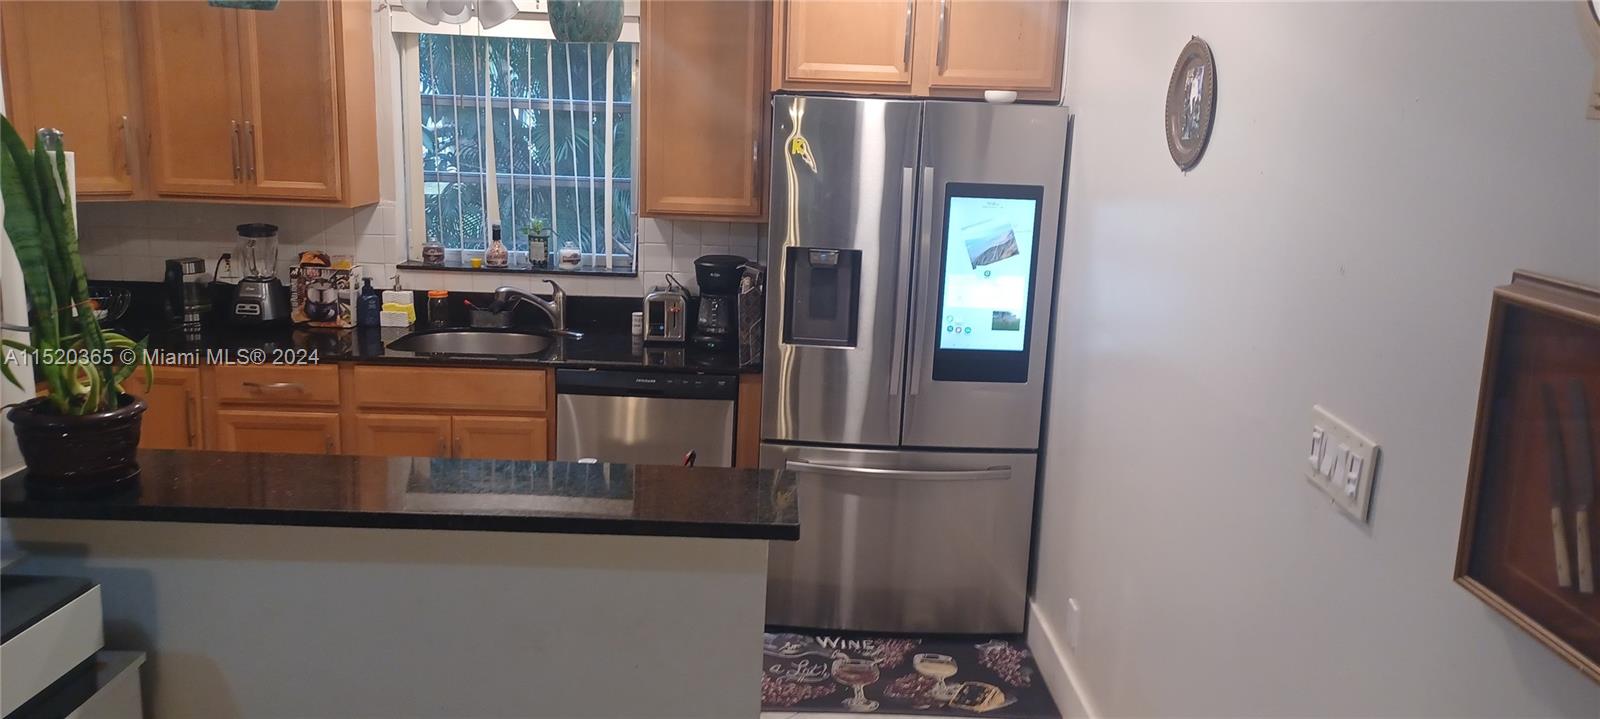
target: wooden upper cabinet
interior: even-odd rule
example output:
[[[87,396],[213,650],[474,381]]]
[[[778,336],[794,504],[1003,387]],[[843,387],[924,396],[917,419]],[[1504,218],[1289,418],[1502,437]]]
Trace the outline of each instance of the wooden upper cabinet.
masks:
[[[241,66],[244,110],[245,177],[253,196],[336,200],[340,191],[338,121],[340,109],[336,62],[337,45],[334,6],[319,2],[285,2],[271,12],[243,12],[238,14],[242,56],[250,60]]]
[[[839,89],[841,85],[861,91],[906,94],[912,90],[915,0],[880,1],[792,0],[784,4],[786,29],[781,63],[785,88],[804,89],[816,82],[814,89]]]
[[[911,0],[901,3],[854,0],[778,0],[774,30],[773,89],[923,97],[981,97],[984,90],[1017,90],[1021,99],[1054,101],[1060,98],[1067,4],[1062,0]]]
[[[641,4],[641,35],[638,112],[641,197],[639,214],[646,216],[758,219],[765,215],[768,119],[767,76],[769,25],[769,3],[686,0],[647,0]]]
[[[144,111],[150,130],[150,183],[155,196],[191,199],[228,199],[352,206],[369,204],[378,200],[375,80],[370,3],[354,0],[313,0],[281,3],[271,12],[213,8],[201,0],[137,2],[139,44],[145,100]]]
[[[77,192],[83,198],[131,196],[137,190],[132,169],[138,158],[136,114],[132,105],[131,76],[135,71],[126,54],[134,42],[129,5],[117,2],[0,2],[7,115],[30,145],[38,127],[51,127],[64,131],[66,148],[75,153]]]
[[[129,393],[144,399],[148,408],[142,416],[140,447],[150,449],[200,449],[203,445],[201,410],[201,381],[199,368],[163,365],[153,368],[153,384],[145,385],[143,372],[137,372],[123,385]]]
[[[150,180],[157,195],[235,197],[247,194],[243,180],[242,121],[236,30],[238,13],[191,0],[182,2],[135,2],[138,13],[146,120],[150,133]]]
[[[1066,3],[1053,0],[927,0],[918,18],[919,35],[926,71],[918,74],[918,94],[937,96],[980,96],[985,89],[1010,89],[1029,99],[1059,99],[1063,61]]]

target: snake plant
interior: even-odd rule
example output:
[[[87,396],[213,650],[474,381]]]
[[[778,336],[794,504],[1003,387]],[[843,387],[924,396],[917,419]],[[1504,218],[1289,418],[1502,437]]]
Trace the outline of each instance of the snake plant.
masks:
[[[40,130],[31,152],[6,116],[0,116],[0,195],[4,201],[4,226],[24,276],[25,289],[30,307],[30,345],[3,339],[7,362],[0,362],[0,374],[25,391],[8,362],[28,363],[43,386],[46,410],[62,415],[85,415],[119,408],[125,381],[142,368],[147,385],[152,379],[143,341],[136,342],[121,334],[102,330],[94,313],[80,252],[72,204],[71,180],[59,131]]]

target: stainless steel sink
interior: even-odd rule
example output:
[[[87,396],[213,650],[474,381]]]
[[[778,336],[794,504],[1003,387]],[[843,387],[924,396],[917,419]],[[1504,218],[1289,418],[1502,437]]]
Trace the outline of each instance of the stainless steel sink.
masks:
[[[388,344],[391,349],[418,353],[497,356],[530,355],[542,352],[552,344],[552,339],[547,336],[529,333],[473,330],[445,330],[447,331],[417,332],[403,336]]]

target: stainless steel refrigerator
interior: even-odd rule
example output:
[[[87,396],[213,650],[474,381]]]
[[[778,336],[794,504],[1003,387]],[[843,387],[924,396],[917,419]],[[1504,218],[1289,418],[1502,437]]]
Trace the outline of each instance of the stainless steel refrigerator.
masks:
[[[775,96],[762,466],[788,468],[798,475],[802,538],[772,545],[767,618],[771,624],[860,630],[969,633],[1023,630],[1032,518],[1061,208],[1071,114],[1055,106]]]

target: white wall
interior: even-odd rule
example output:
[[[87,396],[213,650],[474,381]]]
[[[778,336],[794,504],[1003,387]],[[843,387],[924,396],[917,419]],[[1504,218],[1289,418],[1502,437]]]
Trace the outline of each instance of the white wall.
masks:
[[[1600,285],[1600,123],[1583,119],[1594,65],[1580,34],[1576,4],[1384,3],[1137,4],[1081,2],[1070,8],[1067,101],[1076,110],[1038,561],[1037,611],[1064,642],[1069,596],[1083,605],[1081,637],[1070,657],[1083,691],[1102,714],[1117,716],[1485,716],[1600,716],[1600,688],[1451,582],[1491,289],[1521,267]],[[1384,445],[1369,530],[1345,520],[1301,476],[1312,404],[1321,402]],[[1162,102],[1173,61],[1192,33],[1211,42],[1218,68],[1217,126],[1204,160],[1186,177],[1171,164],[1161,133]]]

